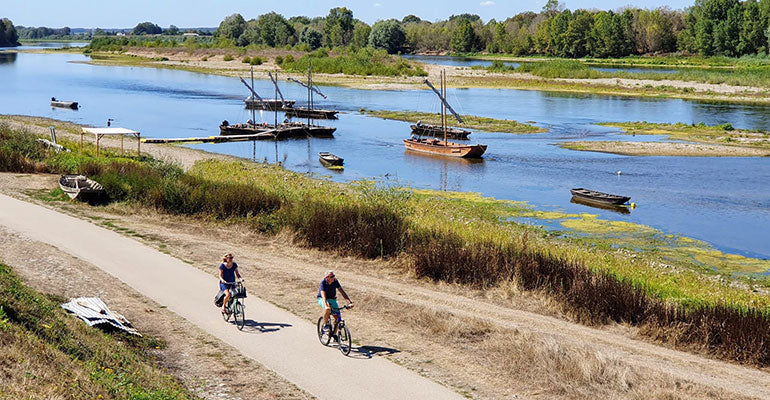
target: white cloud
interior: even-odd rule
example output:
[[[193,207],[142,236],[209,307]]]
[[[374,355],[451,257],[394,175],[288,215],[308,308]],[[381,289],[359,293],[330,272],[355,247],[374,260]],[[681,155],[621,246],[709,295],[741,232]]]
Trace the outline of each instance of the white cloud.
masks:
[[[495,5],[495,2],[490,0],[486,1],[484,1],[480,3],[480,6],[491,6]]]
[[[381,5],[381,3],[374,3],[374,7],[380,7]]]

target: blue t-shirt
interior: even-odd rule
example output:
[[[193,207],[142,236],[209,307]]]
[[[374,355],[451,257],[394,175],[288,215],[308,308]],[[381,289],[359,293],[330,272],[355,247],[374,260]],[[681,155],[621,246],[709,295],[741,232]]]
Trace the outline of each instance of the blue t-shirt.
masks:
[[[336,299],[336,289],[341,288],[341,286],[336,277],[331,284],[327,283],[326,279],[323,279],[320,284],[319,290],[317,296],[319,299],[321,296],[321,291],[325,292],[326,299]]]
[[[236,279],[235,271],[238,267],[237,263],[233,262],[231,268],[227,268],[225,263],[220,264],[219,268],[222,272],[222,278],[225,282],[230,283],[234,283]]]

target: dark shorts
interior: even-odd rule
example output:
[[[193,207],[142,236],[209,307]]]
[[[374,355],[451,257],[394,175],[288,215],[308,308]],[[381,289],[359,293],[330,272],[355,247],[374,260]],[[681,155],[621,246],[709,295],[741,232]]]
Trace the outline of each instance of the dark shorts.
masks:
[[[225,291],[227,289],[233,289],[235,286],[235,284],[228,284],[220,282],[220,289],[221,291]]]

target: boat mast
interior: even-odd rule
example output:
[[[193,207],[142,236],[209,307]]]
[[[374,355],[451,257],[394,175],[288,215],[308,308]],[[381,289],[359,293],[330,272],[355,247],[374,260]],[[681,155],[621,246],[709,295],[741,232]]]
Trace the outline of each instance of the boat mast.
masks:
[[[308,111],[312,112],[313,107],[312,102],[312,92],[310,88],[312,87],[311,74],[311,69],[312,59],[309,55],[308,58],[308,64],[309,62],[308,69]],[[311,113],[309,112],[308,115],[308,120],[307,124],[310,125],[310,117]]]
[[[274,97],[277,101],[278,95],[278,89],[277,84],[278,74],[276,69],[276,78],[274,81],[271,76],[271,80],[273,80],[273,81],[275,89]],[[278,128],[277,117],[277,106],[274,102],[274,128]]]
[[[256,100],[255,95],[257,94],[256,93],[253,89],[254,85],[253,66],[251,68],[251,89],[253,94],[252,96],[252,100]],[[256,127],[255,111],[255,107],[251,107],[252,119],[251,117],[252,125]]]
[[[444,135],[444,145],[447,145],[447,138],[446,117],[446,113],[447,111],[444,102],[442,102],[442,127]],[[442,70],[442,92],[444,98],[446,98],[446,79],[445,70]]]

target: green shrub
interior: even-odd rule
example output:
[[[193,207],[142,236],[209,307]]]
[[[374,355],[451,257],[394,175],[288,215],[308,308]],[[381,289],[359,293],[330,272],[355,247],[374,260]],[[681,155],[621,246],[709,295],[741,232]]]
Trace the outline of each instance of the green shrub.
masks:
[[[251,59],[247,56],[248,57],[244,57],[242,60],[243,63],[251,63]]]
[[[249,62],[252,65],[260,65],[263,63],[263,59],[261,57],[255,56],[251,58]]]
[[[283,62],[284,58],[283,57],[279,55],[280,56],[276,56],[274,60],[276,65],[280,66]]]
[[[223,59],[225,61],[231,61],[233,60],[233,56],[229,54],[226,54]]]

